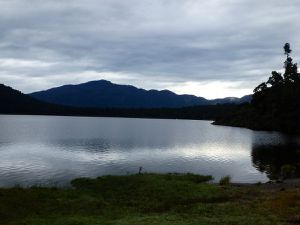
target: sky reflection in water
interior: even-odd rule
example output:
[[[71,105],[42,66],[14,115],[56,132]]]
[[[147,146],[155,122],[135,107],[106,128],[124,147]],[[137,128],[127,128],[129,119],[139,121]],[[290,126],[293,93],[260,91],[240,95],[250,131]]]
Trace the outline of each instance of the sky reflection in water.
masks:
[[[222,176],[230,175],[235,182],[248,182],[267,181],[270,174],[276,170],[267,170],[265,165],[272,164],[273,160],[266,159],[266,155],[278,157],[278,154],[265,154],[268,149],[281,148],[297,149],[300,144],[300,136],[291,136],[273,132],[259,132],[246,129],[210,125],[208,121],[138,119],[67,117],[33,116],[10,116],[2,115],[0,119],[0,186],[25,185],[67,185],[71,179],[84,176],[93,177],[108,174],[129,174],[138,172],[139,167],[142,166],[144,172],[188,172],[213,175],[217,182]],[[290,156],[295,159],[295,152]],[[285,158],[285,160],[289,158],[289,152]]]

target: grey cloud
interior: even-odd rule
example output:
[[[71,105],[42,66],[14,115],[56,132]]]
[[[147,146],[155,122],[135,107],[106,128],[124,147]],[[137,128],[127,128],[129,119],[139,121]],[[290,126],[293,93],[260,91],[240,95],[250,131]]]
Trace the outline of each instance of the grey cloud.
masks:
[[[300,54],[299,24],[298,26],[300,5],[298,0],[279,1],[239,0],[212,0],[208,1],[188,0],[126,0],[90,0],[84,1],[32,0],[28,1],[20,0],[13,0],[0,2],[0,79],[26,92],[45,88],[51,85],[61,85],[64,81],[72,82],[70,74],[81,74],[87,78],[96,78],[94,74],[99,74],[99,80],[103,73],[120,74],[112,79],[117,82],[131,81],[135,84],[143,84],[136,80],[141,79],[146,80],[147,87],[161,88],[163,83],[178,85],[182,82],[207,82],[211,81],[240,82],[248,89],[253,88],[259,80],[265,79],[272,70],[281,69],[283,60],[282,49],[283,42],[291,42],[295,58]],[[27,81],[39,79],[38,83],[22,85],[22,77]],[[1,62],[10,62],[16,62],[14,67]],[[89,77],[87,71],[93,71],[93,75]],[[49,66],[38,66],[36,62]]]

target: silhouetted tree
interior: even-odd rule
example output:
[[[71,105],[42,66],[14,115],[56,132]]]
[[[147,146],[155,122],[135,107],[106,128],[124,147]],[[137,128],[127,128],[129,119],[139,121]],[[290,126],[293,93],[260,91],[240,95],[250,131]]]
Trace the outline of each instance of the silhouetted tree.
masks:
[[[287,59],[289,56],[289,55],[292,51],[290,47],[290,44],[289,43],[285,43],[284,48],[283,46],[285,53],[283,54],[287,55]]]
[[[285,71],[284,74],[284,79],[286,83],[298,83],[300,79],[299,78],[297,63],[293,63],[293,59],[288,55],[293,51],[290,48],[290,44],[288,43],[287,42],[284,46],[285,53],[287,56],[287,58],[284,64]]]
[[[297,79],[298,81],[298,70],[296,62],[294,65],[293,60],[291,57],[287,57],[286,62],[285,60],[284,66],[285,70],[284,75],[285,82],[292,82],[292,83],[296,81]]]
[[[280,72],[279,74],[277,71],[272,71],[272,76],[270,77],[269,78],[267,82],[267,84],[270,84],[272,86],[278,85],[283,83],[283,78]]]
[[[281,72],[280,74],[276,71],[272,71],[272,76],[270,77],[269,78],[267,82],[264,82],[257,86],[254,90],[254,94],[258,94],[257,93],[266,91],[268,88],[267,84],[271,85],[271,88],[280,85],[278,84],[289,83],[299,83],[300,81],[300,76],[298,72],[298,68],[297,63],[293,63],[293,60],[291,56],[290,58],[290,54],[292,51],[289,43],[286,43],[283,48],[284,48],[284,54],[288,56],[287,57],[284,63],[284,66],[285,70],[282,78]]]
[[[267,88],[267,84],[264,82],[259,85],[254,89],[254,93],[260,92],[266,90]]]
[[[229,115],[219,118],[216,122],[216,124],[230,125],[261,130],[278,130],[282,131],[300,133],[300,76],[297,65],[289,55],[292,51],[289,43],[284,44],[284,53],[287,57],[284,63],[285,70],[283,74],[273,71],[267,82],[264,82],[260,84],[253,90],[254,94],[250,105],[242,106]]]

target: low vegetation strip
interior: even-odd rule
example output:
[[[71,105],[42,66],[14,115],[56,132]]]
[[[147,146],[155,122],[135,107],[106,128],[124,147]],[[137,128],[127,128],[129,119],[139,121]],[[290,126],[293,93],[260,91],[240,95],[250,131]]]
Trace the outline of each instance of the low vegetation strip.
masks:
[[[55,225],[73,225],[118,224],[122,225],[165,224],[179,225],[194,224],[253,224],[257,225],[264,224],[300,224],[300,187],[296,185],[287,186],[272,184],[242,185],[223,185],[206,183],[213,177],[188,174],[138,174],[126,176],[105,176],[94,179],[83,178],[72,180],[72,188],[51,188],[39,187],[23,188],[17,187],[0,189],[0,224],[11,225],[19,224],[26,225],[48,224]]]

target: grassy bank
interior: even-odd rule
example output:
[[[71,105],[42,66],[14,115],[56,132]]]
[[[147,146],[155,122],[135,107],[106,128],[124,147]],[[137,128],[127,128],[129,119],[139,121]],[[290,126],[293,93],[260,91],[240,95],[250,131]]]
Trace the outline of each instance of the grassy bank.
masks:
[[[222,186],[215,184],[206,184],[211,177],[187,174],[183,175],[169,174],[164,175],[152,174],[145,174],[141,175],[121,176],[106,176],[95,179],[77,179],[71,182],[74,188],[44,188],[40,187],[0,189],[0,224],[10,225],[14,224],[31,225],[41,224],[52,225],[121,224],[119,225],[168,224],[176,225],[183,224],[223,224],[235,224],[239,225],[246,224],[300,224],[300,190],[298,185],[279,186],[275,185],[245,185],[241,186],[233,185]]]

